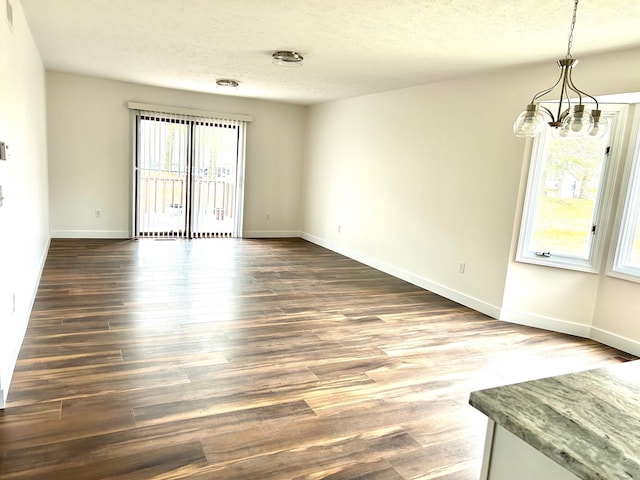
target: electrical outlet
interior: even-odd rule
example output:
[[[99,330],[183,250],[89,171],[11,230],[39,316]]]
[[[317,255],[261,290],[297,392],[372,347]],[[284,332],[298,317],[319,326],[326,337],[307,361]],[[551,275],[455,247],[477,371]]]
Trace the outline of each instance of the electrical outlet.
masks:
[[[266,220],[269,221],[270,221],[270,215],[268,212],[266,215]]]
[[[341,227],[342,229],[341,225],[338,225],[337,230],[338,233],[341,233]]]
[[[460,273],[464,273],[465,271],[466,266],[465,262],[460,262],[459,265],[458,272]]]
[[[101,216],[101,211],[100,209],[96,209],[94,213],[96,218],[102,217]]]

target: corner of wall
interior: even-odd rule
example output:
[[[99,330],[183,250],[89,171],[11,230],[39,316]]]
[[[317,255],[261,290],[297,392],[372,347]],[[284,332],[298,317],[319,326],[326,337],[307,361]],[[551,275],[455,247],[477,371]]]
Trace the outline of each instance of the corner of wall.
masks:
[[[511,323],[532,327],[585,338],[590,338],[591,326],[572,322],[566,320],[539,315],[531,313],[526,313],[507,310],[503,309],[498,319]]]
[[[640,342],[618,335],[596,327],[592,327],[589,338],[627,353],[640,357]]]

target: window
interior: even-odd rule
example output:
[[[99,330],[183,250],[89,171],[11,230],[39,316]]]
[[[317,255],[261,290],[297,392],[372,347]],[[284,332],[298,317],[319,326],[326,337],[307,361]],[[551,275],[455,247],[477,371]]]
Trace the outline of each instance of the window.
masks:
[[[610,127],[604,137],[560,137],[550,126],[534,141],[518,248],[517,261],[597,273],[601,258],[608,214],[611,209],[615,168],[618,149],[612,148],[618,134],[616,130],[618,114],[620,107],[609,105],[603,107],[603,115],[609,122]]]
[[[618,222],[618,233],[612,271],[612,275],[640,282],[640,109],[636,106],[632,138],[630,144],[636,146],[630,152],[630,161],[621,193],[622,215]]]

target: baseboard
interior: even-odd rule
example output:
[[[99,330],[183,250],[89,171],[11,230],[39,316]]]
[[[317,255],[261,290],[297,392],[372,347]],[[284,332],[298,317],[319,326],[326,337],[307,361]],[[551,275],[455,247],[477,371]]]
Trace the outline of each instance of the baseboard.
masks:
[[[113,230],[51,230],[51,238],[75,238],[98,239],[127,239],[132,238],[131,231]],[[300,231],[244,231],[242,238],[295,238],[301,237]]]
[[[300,236],[304,239],[318,245],[350,258],[366,265],[415,285],[458,303],[485,314],[493,318],[499,318],[500,314],[500,308],[468,295],[402,269],[393,266],[375,259],[350,250],[338,245],[307,233],[302,233]]]
[[[50,233],[52,238],[75,238],[98,239],[127,239],[132,238],[131,231],[113,230],[52,230]]]
[[[590,325],[581,324],[560,319],[527,313],[517,312],[502,309],[499,319],[511,323],[533,327],[567,334],[585,338],[590,338],[591,329]]]
[[[252,239],[263,238],[296,238],[301,237],[301,231],[243,231],[242,238]]]
[[[591,334],[590,338],[594,340],[635,356],[640,357],[640,342],[626,338],[616,334],[594,327],[591,327]]]
[[[22,322],[23,323],[22,328],[16,343],[14,351],[9,359],[7,373],[5,380],[6,382],[0,392],[0,409],[5,407],[9,392],[12,378],[19,353],[24,339],[35,300],[38,288],[40,284],[42,274],[50,246],[51,238],[48,238],[46,242],[45,246],[41,255],[39,271],[32,288],[29,305],[25,313],[25,317]]]

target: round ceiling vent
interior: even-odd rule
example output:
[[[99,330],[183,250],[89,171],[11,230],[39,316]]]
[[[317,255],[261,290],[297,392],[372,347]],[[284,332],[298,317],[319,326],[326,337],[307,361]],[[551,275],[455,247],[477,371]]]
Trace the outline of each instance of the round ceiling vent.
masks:
[[[272,54],[272,60],[274,64],[284,66],[289,66],[298,67],[302,66],[304,58],[300,53],[293,51],[289,51],[283,50],[281,51],[277,51]]]

